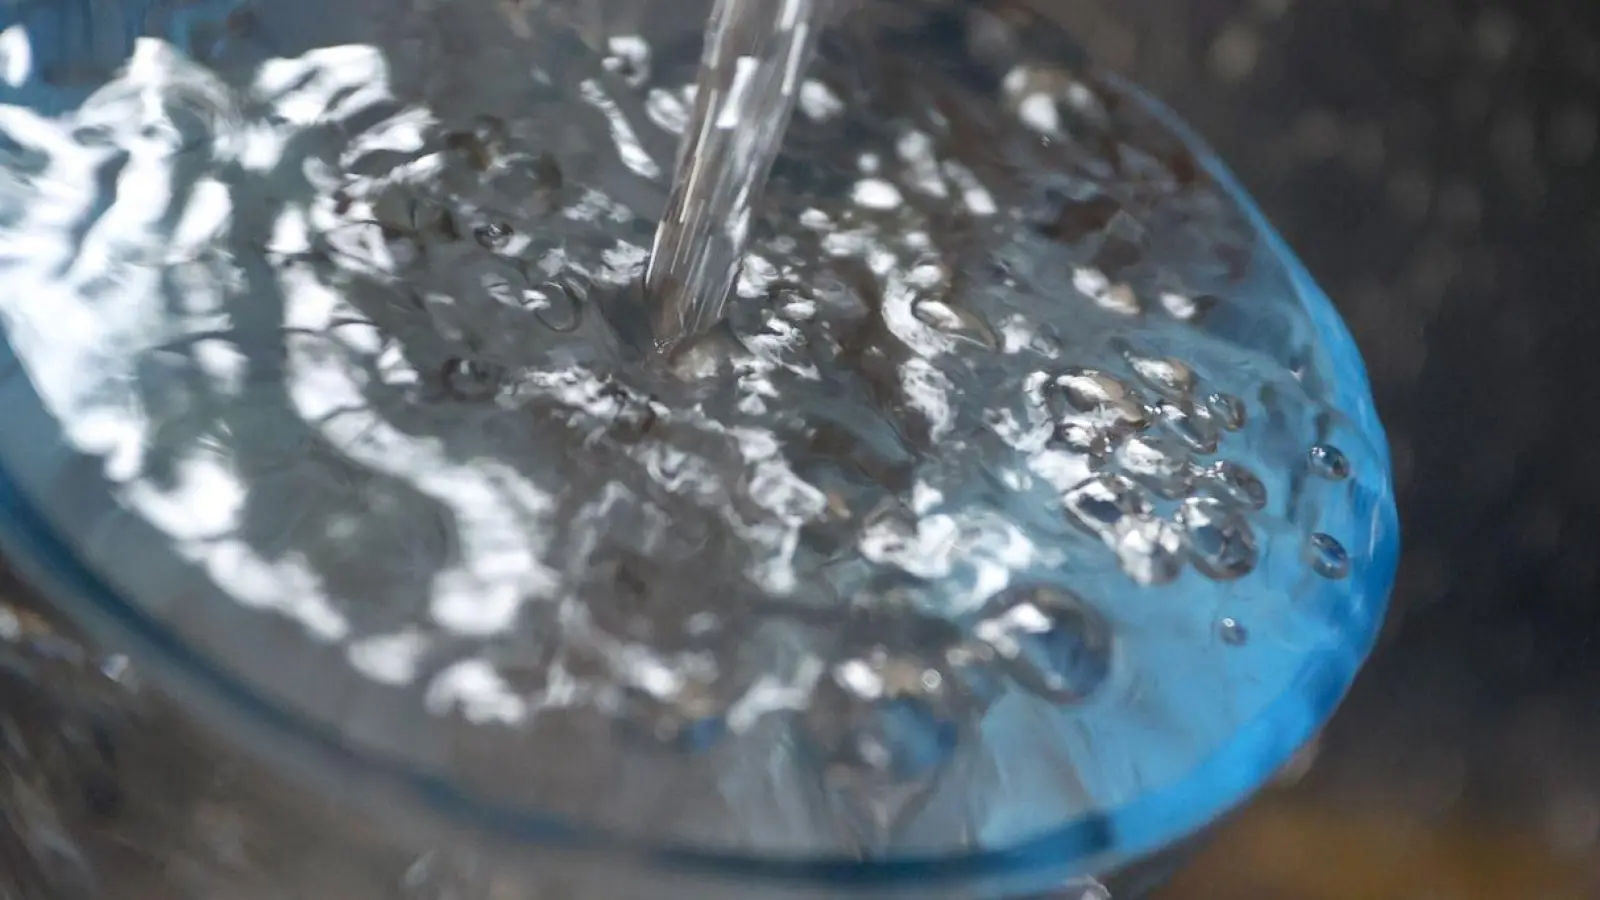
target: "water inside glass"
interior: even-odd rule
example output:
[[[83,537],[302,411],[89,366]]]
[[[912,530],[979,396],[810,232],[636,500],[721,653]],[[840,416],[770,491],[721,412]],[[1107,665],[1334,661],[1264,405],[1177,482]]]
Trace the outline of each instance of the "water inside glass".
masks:
[[[1324,721],[1370,647],[1392,578],[1396,544],[1387,450],[1357,353],[1327,301],[1216,160],[1159,104],[1084,63],[1064,36],[1016,3],[858,2],[817,35],[769,181],[748,216],[657,238],[693,104],[705,19],[652,3],[91,2],[10,5],[0,20],[0,309],[8,547],[71,614],[130,647],[164,689],[191,692],[222,727],[268,735],[304,769],[380,773],[384,793],[427,815],[511,841],[582,841],[771,882],[982,885],[1016,870],[1055,880],[1107,870],[1187,835],[1253,791]],[[727,296],[724,313],[660,318],[670,286],[641,289],[654,246],[704,250],[719,227],[748,239]],[[693,299],[715,310],[719,274]]]

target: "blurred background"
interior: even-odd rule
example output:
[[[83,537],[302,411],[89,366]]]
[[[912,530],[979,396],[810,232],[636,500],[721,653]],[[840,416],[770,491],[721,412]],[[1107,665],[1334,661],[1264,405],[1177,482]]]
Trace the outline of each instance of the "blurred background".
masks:
[[[1074,28],[1103,64],[1134,76],[1188,117],[1232,165],[1341,308],[1366,356],[1392,441],[1406,546],[1392,620],[1380,651],[1326,735],[1317,762],[1296,785],[1260,800],[1164,893],[1161,900],[1436,900],[1600,898],[1600,493],[1600,448],[1594,414],[1600,383],[1600,2],[1580,0],[1035,0]]]

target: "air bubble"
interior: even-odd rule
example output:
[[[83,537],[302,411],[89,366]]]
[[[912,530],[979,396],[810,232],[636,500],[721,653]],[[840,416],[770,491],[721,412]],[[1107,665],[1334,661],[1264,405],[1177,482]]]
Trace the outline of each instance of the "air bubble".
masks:
[[[1152,501],[1133,481],[1121,475],[1105,474],[1089,479],[1063,494],[1063,503],[1077,524],[1099,537],[1104,544],[1116,554],[1120,567],[1133,580],[1142,585],[1164,584],[1174,580],[1181,571],[1182,539],[1178,529],[1171,523],[1152,515]]]
[[[992,328],[975,313],[933,299],[920,299],[913,304],[913,314],[921,322],[953,337],[993,351],[1000,343]]]
[[[1264,510],[1269,498],[1267,488],[1255,473],[1243,465],[1227,460],[1222,460],[1213,463],[1202,470],[1200,474],[1201,483],[1219,496],[1252,511]]]
[[[1248,419],[1247,409],[1242,399],[1231,394],[1220,392],[1213,392],[1205,397],[1205,405],[1217,423],[1226,430],[1237,432],[1244,428]]]
[[[1218,623],[1218,634],[1223,643],[1232,646],[1241,646],[1247,643],[1249,639],[1248,628],[1236,619],[1231,617],[1225,617]]]
[[[1208,410],[1185,401],[1180,403],[1164,402],[1159,407],[1159,419],[1168,431],[1196,453],[1206,455],[1216,452],[1220,441],[1220,429]]]
[[[537,319],[548,328],[559,333],[566,333],[575,330],[581,322],[582,306],[587,296],[586,286],[563,280],[546,282],[526,292],[524,306],[532,311]]]
[[[1082,421],[1068,421],[1058,425],[1054,440],[1056,445],[1076,453],[1101,458],[1111,452],[1113,443],[1102,430]]]
[[[1115,541],[1108,541],[1116,553],[1121,570],[1140,586],[1152,586],[1170,583],[1178,577],[1182,570],[1183,541],[1180,529],[1172,523],[1151,515],[1144,515],[1135,518],[1118,531]]]
[[[1152,490],[1155,494],[1168,499],[1180,499],[1188,495],[1193,485],[1190,457],[1187,451],[1173,442],[1149,435],[1140,435],[1128,439],[1115,450],[1114,459],[1119,471]]]
[[[503,250],[509,245],[513,232],[510,226],[500,223],[490,223],[478,227],[473,231],[474,238],[478,244],[488,250],[496,252]]]
[[[1195,569],[1207,577],[1220,581],[1230,581],[1244,577],[1256,568],[1259,556],[1256,540],[1249,523],[1238,510],[1213,498],[1191,498],[1182,504],[1176,516]]]
[[[520,271],[514,267],[501,265],[494,261],[486,261],[484,265],[465,268],[462,274],[463,278],[475,277],[476,286],[497,302],[514,308],[523,302],[528,286],[526,279]]]
[[[1066,492],[1062,499],[1067,509],[1082,526],[1103,536],[1114,530],[1128,518],[1146,515],[1153,509],[1149,499],[1127,478],[1116,475],[1102,475],[1088,480]]]
[[[1008,590],[989,602],[983,617],[972,630],[975,637],[992,649],[1003,671],[1016,683],[1032,693],[1060,704],[1080,703],[1094,694],[1107,680],[1111,667],[1113,638],[1109,625],[1093,607],[1071,592],[1052,586],[1031,586]]]
[[[1128,437],[1148,427],[1149,417],[1143,406],[1125,384],[1108,374],[1094,370],[1080,369],[1065,373],[1048,382],[1044,390],[1044,400],[1056,422],[1056,438],[1074,451],[1102,455]]]
[[[617,75],[631,87],[638,88],[650,79],[651,49],[648,43],[639,36],[610,36],[608,43],[609,55],[603,59],[602,64],[605,69]]]
[[[1350,568],[1350,560],[1347,552],[1341,543],[1331,536],[1321,533],[1313,533],[1306,543],[1306,559],[1317,574],[1328,579],[1342,579],[1348,575]]]
[[[1312,447],[1309,453],[1309,464],[1311,472],[1321,478],[1331,481],[1342,481],[1350,476],[1350,463],[1345,454],[1336,447],[1326,444],[1319,444]]]
[[[1180,361],[1168,358],[1147,358],[1131,356],[1129,362],[1140,381],[1169,401],[1181,402],[1189,399],[1194,391],[1196,381],[1193,369]]]
[[[1108,408],[1118,408],[1135,404],[1132,394],[1122,382],[1109,374],[1094,369],[1073,369],[1057,377],[1047,389],[1047,398],[1063,400],[1068,408],[1080,412],[1096,412]]]

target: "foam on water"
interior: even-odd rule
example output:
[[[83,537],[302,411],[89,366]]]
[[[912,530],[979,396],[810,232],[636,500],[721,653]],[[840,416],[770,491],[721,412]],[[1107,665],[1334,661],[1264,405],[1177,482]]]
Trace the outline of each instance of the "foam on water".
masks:
[[[1219,170],[1135,92],[1070,66],[1067,44],[990,6],[866,3],[824,38],[763,202],[724,325],[652,362],[638,290],[699,55],[697,39],[650,41],[636,19],[597,24],[469,1],[377,15],[358,0],[317,4],[319,28],[302,27],[311,4],[285,2],[240,21],[193,6],[85,89],[61,80],[26,16],[0,41],[0,317],[6,339],[0,460],[92,569],[238,681],[370,754],[444,776],[465,796],[642,840],[752,854],[859,855],[999,849],[1071,822],[1107,822],[1099,860],[1153,849],[1265,779],[1316,726],[1368,649],[1393,572],[1387,454],[1357,357],[1326,303]],[[1138,802],[1168,792],[1191,799],[1165,819]]]

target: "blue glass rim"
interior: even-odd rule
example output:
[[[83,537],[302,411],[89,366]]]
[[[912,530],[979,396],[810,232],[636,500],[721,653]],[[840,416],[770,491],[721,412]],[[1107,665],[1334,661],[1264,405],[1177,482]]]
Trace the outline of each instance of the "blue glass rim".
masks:
[[[1387,476],[1372,490],[1358,491],[1357,511],[1374,515],[1380,527],[1366,560],[1347,580],[1322,582],[1320,589],[1344,598],[1330,607],[1351,611],[1339,624],[1345,644],[1308,657],[1282,694],[1176,782],[1113,808],[1097,811],[1011,847],[960,854],[877,858],[827,857],[799,858],[760,857],[677,846],[653,846],[463,793],[446,777],[352,748],[329,730],[307,722],[184,642],[91,570],[4,467],[0,464],[0,547],[17,570],[93,635],[130,654],[155,682],[193,707],[218,731],[317,782],[355,789],[421,814],[425,818],[517,847],[597,853],[646,870],[676,871],[776,885],[845,887],[868,891],[910,886],[992,884],[1022,880],[1037,884],[1111,871],[1181,840],[1216,820],[1260,789],[1325,722],[1339,703],[1377,638],[1399,557],[1398,521]],[[1285,268],[1330,363],[1332,402],[1375,442],[1386,470],[1389,456],[1358,350],[1331,303],[1215,154],[1167,107],[1119,78],[1106,82],[1144,104],[1153,116],[1196,151],[1206,172],[1247,212],[1263,243]]]

